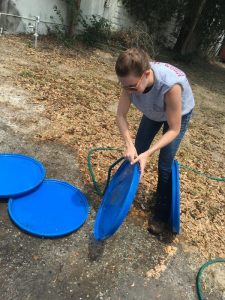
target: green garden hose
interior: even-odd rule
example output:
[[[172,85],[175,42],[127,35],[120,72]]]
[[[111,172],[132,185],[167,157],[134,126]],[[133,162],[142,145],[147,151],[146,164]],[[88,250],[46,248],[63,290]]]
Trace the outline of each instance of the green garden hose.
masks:
[[[206,268],[210,265],[216,263],[225,262],[225,259],[221,258],[217,258],[215,259],[207,261],[204,265],[203,263],[202,267],[199,270],[197,274],[196,281],[197,292],[198,298],[199,300],[203,300],[206,298],[204,298],[201,286],[201,277],[204,270]]]
[[[182,164],[179,164],[180,167],[184,169],[186,169],[195,173],[201,176],[207,177],[209,179],[217,181],[225,181],[225,177],[221,177],[221,178],[219,177],[211,176],[201,172],[195,169]]]
[[[97,151],[122,151],[124,150],[120,148],[106,147],[100,147],[98,148],[93,148],[89,150],[88,155],[88,167],[93,183],[94,187],[96,191],[99,196],[103,196],[107,188],[111,178],[111,173],[113,168],[120,162],[125,158],[123,157],[122,157],[117,160],[109,167],[107,179],[103,192],[102,192],[96,179],[95,176],[92,166],[91,161],[92,154]]]

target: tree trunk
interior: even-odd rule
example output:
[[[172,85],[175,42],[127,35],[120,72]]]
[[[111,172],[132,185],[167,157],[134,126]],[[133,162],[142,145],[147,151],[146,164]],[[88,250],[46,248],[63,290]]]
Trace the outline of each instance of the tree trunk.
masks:
[[[184,18],[183,24],[181,28],[180,33],[177,39],[177,41],[174,47],[174,50],[184,55],[188,53],[188,48],[194,35],[194,31],[201,15],[203,9],[206,2],[206,0],[199,0],[192,9]],[[195,10],[195,14],[191,13]]]
[[[67,11],[68,27],[67,34],[68,38],[73,38],[75,34],[76,26],[78,23],[78,19],[80,10],[80,6],[81,0],[68,0],[67,3]]]

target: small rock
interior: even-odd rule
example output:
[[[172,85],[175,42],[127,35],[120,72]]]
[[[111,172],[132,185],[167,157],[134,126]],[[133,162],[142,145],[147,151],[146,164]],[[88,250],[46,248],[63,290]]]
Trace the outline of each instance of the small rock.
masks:
[[[69,134],[74,134],[75,130],[72,126],[71,128],[68,128],[65,132]]]

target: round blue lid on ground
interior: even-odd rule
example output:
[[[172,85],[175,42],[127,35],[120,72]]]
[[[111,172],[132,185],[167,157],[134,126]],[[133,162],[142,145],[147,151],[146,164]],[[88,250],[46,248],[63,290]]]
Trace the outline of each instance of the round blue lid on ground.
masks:
[[[45,177],[45,169],[41,163],[33,158],[25,155],[19,154],[0,154],[0,198],[6,198],[19,196],[28,192],[34,189],[42,183]]]
[[[50,179],[47,179],[35,190],[31,193],[15,199],[10,199],[8,205],[8,212],[13,222],[21,229],[31,234],[41,237],[58,237],[66,235],[73,232],[83,225],[87,218],[89,209],[89,206],[86,198],[80,190],[72,185],[62,181]]]

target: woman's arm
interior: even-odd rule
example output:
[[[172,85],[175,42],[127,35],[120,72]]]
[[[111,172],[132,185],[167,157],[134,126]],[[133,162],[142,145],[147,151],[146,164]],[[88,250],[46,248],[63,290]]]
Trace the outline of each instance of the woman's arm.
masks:
[[[129,161],[133,162],[134,158],[136,155],[136,150],[135,148],[129,132],[128,125],[126,117],[130,107],[131,103],[131,101],[128,94],[125,90],[123,90],[119,100],[119,102],[117,110],[117,123],[121,134],[125,143],[126,147],[126,151],[125,156]]]

